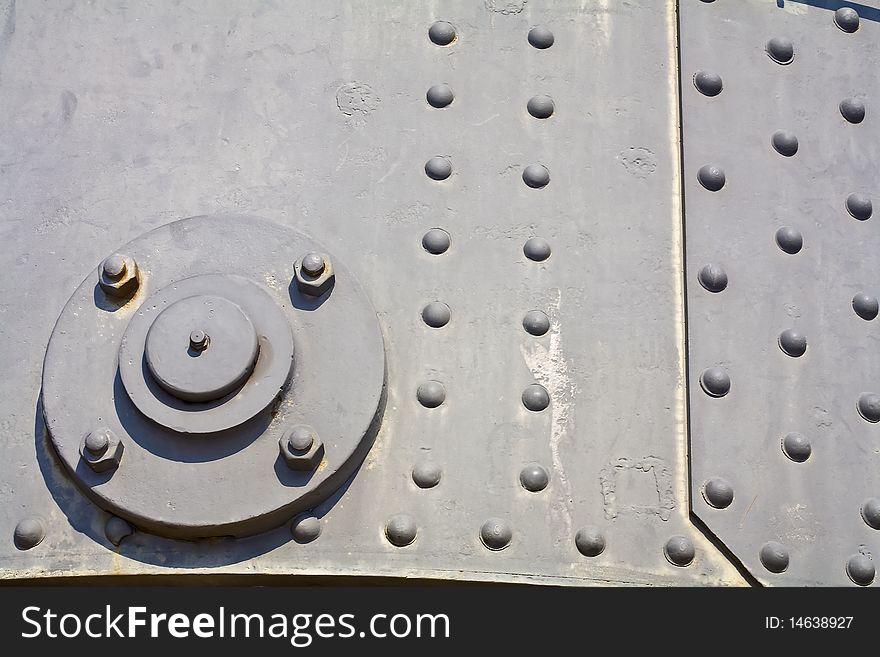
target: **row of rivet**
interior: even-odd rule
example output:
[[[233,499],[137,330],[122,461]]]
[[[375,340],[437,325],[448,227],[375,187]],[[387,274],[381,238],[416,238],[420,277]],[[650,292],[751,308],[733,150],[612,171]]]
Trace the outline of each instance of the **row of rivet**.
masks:
[[[734,500],[734,488],[723,477],[713,477],[703,484],[702,495],[708,505],[717,509],[726,509]],[[779,574],[787,570],[790,559],[788,549],[778,541],[768,541],[759,550],[760,561],[768,571]],[[731,382],[728,373],[722,367],[709,367],[701,373],[700,384],[705,393],[712,397],[723,397],[730,391]],[[846,573],[855,584],[869,586],[876,576],[873,561],[868,555],[860,553],[849,558],[845,566]],[[812,450],[810,442],[802,433],[790,432],[781,441],[782,452],[793,462],[803,463],[810,457]],[[708,292],[719,293],[726,289],[729,281],[726,272],[719,265],[707,264],[698,273],[698,281]],[[778,344],[783,353],[792,357],[801,357],[807,350],[806,337],[794,329],[786,329],[779,335]],[[725,172],[720,166],[706,165],[698,170],[697,179],[704,188],[713,192],[721,191],[726,182]],[[794,58],[794,47],[790,40],[778,37],[769,40],[765,48],[769,57],[780,64],[790,64]],[[802,234],[792,227],[781,227],[775,234],[776,245],[785,253],[797,254],[803,246]],[[721,77],[714,73],[699,70],[694,77],[694,85],[704,96],[713,97],[721,93],[723,86]],[[845,206],[850,215],[861,221],[869,219],[872,213],[872,202],[865,194],[853,193],[846,198]],[[880,309],[877,298],[859,292],[852,298],[852,307],[857,315],[866,320],[874,320]],[[778,131],[771,136],[771,145],[781,156],[792,157],[797,153],[799,144],[795,135],[786,131]],[[871,422],[880,422],[880,395],[865,393],[858,399],[857,410],[862,417]],[[859,124],[865,117],[865,108],[861,99],[847,98],[839,104],[840,114],[850,123]],[[870,498],[861,505],[860,514],[865,523],[873,529],[880,529],[880,498]],[[834,23],[845,32],[855,32],[859,25],[859,15],[853,8],[842,8],[835,12]]]
[[[391,544],[401,547],[411,544],[415,539],[417,530],[416,522],[408,514],[398,514],[389,520],[385,528],[385,536]],[[512,540],[512,531],[505,521],[494,518],[485,522],[480,531],[481,542],[489,550],[501,550]],[[541,492],[549,484],[549,473],[542,465],[534,463],[526,466],[520,471],[519,480],[524,489],[531,492]],[[426,408],[438,408],[446,399],[446,387],[439,381],[431,380],[421,384],[416,391],[417,400]],[[589,526],[577,533],[576,544],[584,555],[595,556],[604,551],[604,539],[598,529]],[[443,328],[452,319],[449,305],[435,300],[421,310],[421,316],[426,325],[432,328]],[[438,255],[446,253],[452,243],[449,233],[441,228],[432,228],[422,236],[422,246],[429,254]],[[549,391],[539,384],[529,384],[521,394],[521,401],[528,410],[538,412],[547,408],[550,402]],[[420,488],[432,488],[439,483],[442,474],[438,465],[423,461],[414,467],[411,474],[414,483]],[[545,312],[533,310],[526,313],[522,321],[523,330],[534,336],[544,335],[549,329],[549,319]],[[527,110],[531,116],[540,119],[550,118],[556,108],[551,97],[537,94],[527,102]],[[446,83],[431,86],[426,95],[427,102],[434,108],[445,108],[454,101],[454,93]],[[445,46],[452,44],[457,38],[454,26],[440,20],[429,28],[429,37],[436,45]],[[551,247],[543,238],[532,237],[523,246],[523,254],[532,261],[541,262],[550,257]],[[529,165],[523,170],[522,177],[527,186],[540,189],[549,183],[549,171],[543,165]],[[444,180],[452,174],[451,164],[447,158],[437,156],[429,159],[425,166],[425,172],[432,180]],[[553,45],[554,37],[546,28],[535,27],[528,34],[528,41],[534,48],[545,49]]]
[[[833,16],[833,22],[838,28],[847,33],[854,33],[859,29],[860,23],[860,17],[856,9],[849,7],[841,7],[836,10]],[[782,58],[783,63],[791,61],[792,55],[786,59],[785,56],[789,49],[785,49],[775,54]],[[701,0],[707,4],[712,3],[716,0]],[[791,43],[786,39],[781,39],[783,47],[786,42]]]
[[[452,45],[459,38],[453,25],[445,21],[437,21],[431,25],[428,31],[429,38],[434,44],[444,47]],[[454,100],[455,96],[453,91],[447,83],[431,85],[426,94],[426,100],[433,108],[442,109],[448,107]],[[523,169],[522,180],[528,187],[538,189],[545,187],[550,181],[550,174],[546,166],[539,164],[530,164]],[[548,95],[535,95],[526,102],[526,109],[530,115],[539,119],[546,119],[553,115],[555,108],[554,101]],[[438,181],[446,180],[452,173],[452,165],[448,158],[443,156],[434,156],[425,163],[424,168],[426,175],[433,180]],[[529,44],[538,49],[546,49],[553,45],[554,37],[551,31],[542,27],[535,27],[530,30],[527,37]]]

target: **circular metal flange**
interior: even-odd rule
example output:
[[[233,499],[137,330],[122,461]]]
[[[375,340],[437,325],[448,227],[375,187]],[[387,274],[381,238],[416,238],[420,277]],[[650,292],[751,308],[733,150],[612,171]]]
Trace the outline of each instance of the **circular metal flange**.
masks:
[[[119,351],[119,373],[129,398],[142,413],[159,424],[179,432],[191,434],[215,433],[241,425],[271,404],[287,381],[293,356],[293,343],[288,321],[276,301],[258,286],[238,275],[207,274],[177,281],[155,293],[140,306],[125,331]],[[205,332],[207,345],[200,351],[191,345],[191,332]]]
[[[330,253],[337,282],[328,294],[314,298],[301,293],[294,279],[294,262],[308,252],[328,253],[327,249],[304,234],[257,217],[213,216],[191,218],[165,225],[130,242],[123,251],[138,263],[140,284],[136,293],[125,305],[108,301],[98,283],[100,271],[94,270],[71,297],[57,321],[45,356],[41,402],[50,440],[75,482],[100,506],[144,530],[176,538],[249,535],[276,527],[325,500],[355,472],[371,447],[385,404],[385,353],[376,313],[353,274]],[[324,452],[316,468],[306,471],[289,467],[279,449],[279,440],[295,425],[313,426]],[[97,472],[81,459],[83,437],[104,426],[125,448],[117,468]]]

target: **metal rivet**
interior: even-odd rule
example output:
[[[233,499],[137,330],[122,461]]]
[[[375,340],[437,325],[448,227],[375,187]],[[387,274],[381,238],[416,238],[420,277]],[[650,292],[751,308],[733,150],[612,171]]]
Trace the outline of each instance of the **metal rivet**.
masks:
[[[866,524],[872,528],[880,531],[880,498],[870,498],[863,503],[860,510],[861,515]]]
[[[430,462],[422,462],[413,467],[412,474],[412,478],[415,484],[420,488],[425,489],[435,487],[440,481],[442,476],[442,472],[439,466]]]
[[[490,550],[497,551],[506,548],[510,543],[512,539],[512,531],[509,525],[503,520],[496,518],[490,518],[481,526],[480,533],[480,538],[485,547]]]
[[[115,546],[119,546],[124,539],[134,533],[134,528],[126,521],[116,516],[111,516],[107,521],[105,528],[105,535],[110,542]]]
[[[780,335],[778,339],[778,343],[781,350],[790,357],[799,357],[803,355],[807,348],[806,336],[794,329],[786,329]]]
[[[685,536],[678,535],[670,538],[664,546],[664,554],[668,561],[672,564],[679,567],[685,567],[692,563],[695,556],[695,549],[693,543]]]
[[[288,445],[290,450],[295,453],[301,453],[308,452],[314,444],[315,440],[315,433],[313,429],[305,425],[298,425],[291,428],[288,433]]]
[[[775,573],[782,573],[789,567],[789,553],[787,548],[782,544],[776,541],[769,541],[761,547],[759,555],[762,565],[769,571]]]
[[[796,228],[786,226],[778,229],[775,235],[775,240],[779,248],[786,253],[791,254],[796,254],[802,249],[803,243],[803,238],[800,232]]]
[[[456,39],[456,31],[453,25],[444,21],[437,21],[430,26],[428,33],[430,40],[437,45],[444,46],[451,44]]]
[[[548,242],[542,238],[536,237],[532,237],[526,241],[523,247],[523,252],[525,256],[531,260],[540,262],[546,260],[551,254],[551,248]]]
[[[864,103],[860,99],[854,98],[846,98],[840,102],[839,109],[842,116],[850,123],[857,124],[864,120],[866,111]]]
[[[311,252],[303,256],[301,263],[301,269],[307,274],[314,277],[320,276],[323,272],[326,266],[325,260],[321,254],[315,252]]]
[[[452,172],[452,166],[448,159],[436,155],[427,161],[424,168],[426,173],[431,179],[439,181],[444,180],[450,176]]]
[[[546,95],[536,95],[529,99],[527,103],[527,110],[533,117],[541,119],[549,118],[554,112],[555,106],[552,98]]]
[[[85,439],[85,446],[88,452],[96,456],[99,456],[105,453],[108,448],[110,440],[107,430],[96,430],[89,433]]]
[[[834,21],[838,28],[847,33],[854,33],[859,27],[859,23],[860,21],[858,12],[853,7],[841,7],[836,10],[834,16]]]
[[[847,574],[854,583],[860,586],[868,586],[873,583],[876,574],[875,567],[871,558],[863,554],[855,554],[848,561],[846,567]]]
[[[549,183],[550,179],[549,171],[544,165],[533,164],[525,167],[522,174],[522,178],[526,185],[532,188],[543,188]]]
[[[859,414],[866,420],[873,423],[880,422],[880,395],[872,393],[863,393],[859,398],[857,406]]]
[[[776,132],[772,135],[771,142],[774,149],[783,156],[790,157],[796,154],[798,150],[798,140],[794,133],[780,130]]]
[[[766,47],[766,51],[769,57],[778,63],[784,65],[793,62],[794,51],[792,42],[788,39],[783,37],[774,37],[767,42]]]
[[[852,300],[852,305],[856,314],[863,319],[870,321],[876,318],[880,309],[880,305],[877,298],[868,295],[864,293],[857,293]]]
[[[428,408],[435,408],[439,406],[444,402],[446,394],[445,388],[442,383],[435,381],[427,381],[419,386],[417,390],[417,399],[422,405]]]
[[[858,220],[863,221],[868,219],[872,214],[872,201],[867,195],[859,193],[853,193],[848,196],[846,202],[846,207],[851,216]]]
[[[705,289],[711,292],[716,293],[723,291],[726,287],[728,283],[728,278],[726,273],[720,266],[712,264],[707,264],[699,271],[698,280]]]
[[[28,516],[19,521],[14,530],[14,545],[20,550],[28,550],[38,545],[45,538],[45,526],[43,520],[37,516]]]
[[[422,245],[425,250],[432,254],[437,255],[445,253],[450,246],[451,242],[450,236],[445,230],[438,228],[433,228],[426,232],[422,239]]]
[[[554,43],[554,35],[549,29],[539,26],[531,29],[528,33],[528,40],[529,44],[538,49],[545,49],[551,47]]]
[[[411,544],[415,540],[417,533],[417,527],[413,518],[406,514],[397,514],[387,521],[385,528],[385,535],[389,542],[398,547],[404,547]]]
[[[543,312],[539,310],[533,310],[526,313],[522,321],[522,325],[526,332],[534,336],[541,336],[547,333],[550,327],[550,321],[548,316]]]
[[[526,465],[520,472],[519,479],[522,486],[525,490],[532,492],[539,492],[546,488],[549,482],[549,475],[546,469],[538,463]]]
[[[698,180],[703,187],[710,191],[718,191],[723,188],[726,182],[726,176],[724,171],[721,167],[713,165],[704,165],[699,170],[697,176]]]
[[[726,479],[719,477],[714,477],[705,482],[703,489],[703,496],[707,503],[713,507],[720,509],[724,509],[730,505],[734,498],[734,490],[732,486]]]
[[[290,527],[291,534],[295,542],[302,544],[310,543],[320,536],[322,529],[322,525],[320,519],[310,513],[306,513],[298,516],[294,519]]]
[[[451,313],[449,306],[441,302],[432,302],[424,307],[421,314],[424,322],[429,326],[433,328],[439,328],[444,326],[450,321]]]
[[[606,546],[605,538],[599,528],[594,526],[586,526],[579,530],[575,536],[575,543],[576,547],[581,554],[588,557],[595,557],[600,555],[604,550]]]
[[[522,394],[522,404],[529,410],[535,412],[542,411],[547,408],[550,402],[550,396],[545,387],[539,384],[531,384],[525,388]]]
[[[711,367],[704,370],[700,377],[700,384],[704,391],[709,395],[715,397],[722,397],[729,393],[731,381],[727,372],[722,367]]]
[[[102,265],[103,273],[109,278],[115,280],[121,278],[126,271],[126,262],[124,257],[119,254],[114,254],[105,260]]]
[[[782,450],[786,457],[795,462],[801,463],[807,460],[811,455],[811,446],[810,442],[803,434],[796,432],[789,432],[782,440]]]
[[[448,84],[438,84],[430,87],[427,92],[426,97],[428,103],[435,108],[442,108],[446,107],[452,103],[454,99],[454,94]]]
[[[715,73],[701,70],[696,73],[693,80],[696,88],[699,92],[707,96],[714,97],[721,93],[723,88],[723,84],[721,76]]]

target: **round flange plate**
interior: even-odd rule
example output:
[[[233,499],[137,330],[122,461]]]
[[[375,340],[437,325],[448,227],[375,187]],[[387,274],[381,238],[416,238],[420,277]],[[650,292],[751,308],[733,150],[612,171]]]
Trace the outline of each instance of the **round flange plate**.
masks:
[[[272,403],[288,379],[294,349],[288,321],[278,304],[263,290],[243,277],[219,274],[208,274],[183,279],[156,292],[140,306],[125,331],[119,351],[119,372],[127,394],[138,409],[157,423],[182,433],[205,434],[233,428],[249,420]],[[201,352],[190,346],[190,334],[199,329],[206,334],[207,345]]]
[[[328,250],[304,234],[257,217],[215,216],[187,219],[163,226],[132,241],[119,251],[137,261],[141,285],[127,304],[108,298],[97,284],[98,270],[89,275],[67,303],[52,334],[44,362],[42,407],[51,442],[76,483],[100,505],[146,530],[181,538],[252,534],[269,529],[325,500],[357,469],[371,446],[384,407],[385,359],[382,335],[374,309],[353,275]],[[336,278],[332,289],[317,299],[300,293],[294,279],[294,262],[307,252],[328,253]],[[301,470],[288,466],[278,443],[287,430],[300,424],[313,427],[323,452],[316,469]],[[118,467],[96,473],[80,456],[82,437],[97,427],[108,427],[123,445]]]
[[[180,399],[191,402],[204,402],[219,399],[242,385],[248,378],[256,363],[259,347],[255,329],[247,314],[236,304],[223,297],[207,295],[196,295],[176,301],[156,316],[147,333],[143,352],[149,373],[167,392]]]

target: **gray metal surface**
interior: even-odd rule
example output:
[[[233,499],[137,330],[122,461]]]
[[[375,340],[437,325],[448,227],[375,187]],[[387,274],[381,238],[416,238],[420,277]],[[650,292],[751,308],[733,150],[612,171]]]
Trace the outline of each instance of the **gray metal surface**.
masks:
[[[0,425],[5,447],[0,473],[0,576],[6,579],[189,573],[340,575],[572,584],[871,584],[879,534],[877,358],[876,217],[878,147],[873,123],[880,11],[860,4],[858,22],[836,2],[631,1],[288,2],[75,3],[59,10],[0,1],[0,109],[7,125],[0,149],[2,236],[0,294]]]
[[[880,486],[880,426],[875,423],[873,394],[879,391],[876,311],[878,224],[866,201],[880,197],[878,122],[880,39],[877,8],[838,2],[706,2],[682,0],[680,14],[683,162],[686,232],[692,510],[759,582],[771,585],[867,585],[875,582],[873,564],[880,547],[880,532],[869,523]],[[716,192],[697,174],[708,164],[723,170],[725,182]],[[835,12],[842,4],[857,7],[861,16],[855,31],[852,12]],[[724,82],[707,88],[704,83],[717,77]]]
[[[12,375],[1,383],[5,452],[0,561],[4,577],[192,572],[330,574],[569,583],[743,583],[736,569],[689,521],[686,463],[674,3],[461,1],[445,3],[367,2],[76,4],[56,14],[30,4],[6,5],[0,103],[9,130],[1,146],[4,237],[2,299],[2,363]],[[40,366],[52,326],[79,284],[106,256],[157,227],[190,215],[254,214],[307,233],[360,280],[382,326],[387,358],[387,400],[378,433],[362,467],[330,498],[304,515],[254,537],[188,541],[163,538],[153,532],[175,532],[158,511],[114,519],[77,486],[55,451],[42,423]],[[196,273],[241,274],[281,301],[304,249],[280,244],[257,231],[202,248]],[[243,481],[198,479],[207,517],[186,522],[211,527],[246,501],[256,512],[269,507],[264,489],[278,477],[269,463]],[[182,489],[193,465],[136,444],[126,448],[112,482],[148,453],[164,478],[154,482],[145,471],[125,495],[144,503],[169,484]],[[350,318],[340,317],[319,366],[347,370],[330,395],[368,386],[361,363],[344,355]],[[167,282],[188,276],[170,226],[165,243],[140,254],[154,268],[178,269]],[[56,394],[107,399],[109,382],[71,381]],[[238,250],[255,258],[276,254],[274,280],[241,269]],[[347,416],[340,404],[305,423],[315,426]],[[278,437],[259,434],[247,449],[279,448]],[[195,451],[191,436],[175,436],[174,449]],[[88,350],[112,349],[95,337]],[[217,469],[237,455],[216,456]],[[453,27],[430,30],[436,20]]]
[[[51,443],[73,478],[99,505],[143,528],[164,535],[190,538],[245,535],[272,528],[329,497],[359,466],[374,439],[384,400],[385,361],[382,335],[375,311],[354,276],[338,260],[333,267],[338,281],[331,293],[318,298],[303,295],[292,281],[294,268],[290,254],[308,253],[319,246],[302,234],[253,217],[206,216],[175,222],[136,239],[121,249],[139,265],[139,295],[121,307],[107,304],[96,284],[98,272],[90,274],[69,300],[50,338],[43,371],[42,410]],[[117,468],[95,472],[81,448],[82,436],[98,426],[108,427],[125,448]],[[156,375],[157,368],[166,379],[179,374],[189,397],[193,388],[233,380],[234,388],[206,399],[191,400],[169,392]],[[310,425],[321,441],[302,446],[302,464],[296,462],[285,437],[292,427]],[[191,332],[202,326],[210,342],[202,352],[190,348]],[[258,356],[252,364],[247,331],[259,342]],[[208,362],[208,368],[187,366],[193,362]],[[207,361],[217,350],[220,364]]]

